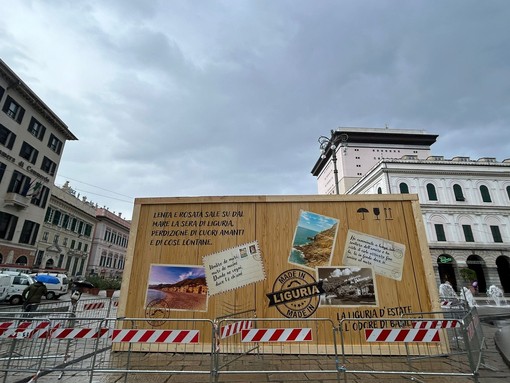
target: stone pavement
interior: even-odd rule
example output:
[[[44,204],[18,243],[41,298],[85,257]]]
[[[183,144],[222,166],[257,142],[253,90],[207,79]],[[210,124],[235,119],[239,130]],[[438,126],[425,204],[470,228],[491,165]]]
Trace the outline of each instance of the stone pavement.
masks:
[[[484,366],[480,370],[480,377],[479,379],[481,383],[497,383],[510,382],[510,367],[497,349],[494,340],[495,335],[498,330],[498,326],[484,323],[482,327],[486,340],[487,350],[483,353],[484,357]]]

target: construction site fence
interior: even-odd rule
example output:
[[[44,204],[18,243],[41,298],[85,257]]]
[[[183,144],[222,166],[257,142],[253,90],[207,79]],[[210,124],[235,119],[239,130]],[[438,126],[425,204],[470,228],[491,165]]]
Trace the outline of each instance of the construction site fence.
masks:
[[[77,306],[66,312],[45,312],[41,309],[35,313],[12,312],[0,317],[0,381],[11,383],[52,381],[70,376],[83,376],[82,382],[93,382],[110,375],[115,381],[138,382],[150,375],[151,382],[168,381],[169,375],[199,376],[211,382],[232,381],[232,375],[243,381],[249,381],[253,375],[288,375],[297,380],[315,376],[332,381],[355,382],[362,375],[363,382],[385,378],[393,382],[397,376],[417,381],[438,377],[442,381],[452,378],[468,378],[478,382],[478,369],[483,362],[484,339],[476,309],[454,313],[459,317],[453,319],[443,313],[416,313],[394,318],[360,319],[343,319],[337,323],[325,318],[286,319],[276,318],[256,318],[254,309],[215,319],[176,319],[99,317]]]

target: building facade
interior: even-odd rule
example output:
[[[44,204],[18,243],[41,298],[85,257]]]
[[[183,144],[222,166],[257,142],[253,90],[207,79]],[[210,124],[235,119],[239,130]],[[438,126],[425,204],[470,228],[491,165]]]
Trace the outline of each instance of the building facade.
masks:
[[[11,266],[32,266],[36,256],[36,243],[45,214],[56,174],[66,141],[77,139],[70,131],[66,125],[4,62],[0,60],[0,233],[0,269]]]
[[[385,151],[395,147],[393,143],[384,144],[378,140],[369,149],[363,144],[363,153],[374,153],[367,156],[367,162],[372,162],[372,167],[363,173],[343,193],[348,194],[416,193],[419,199],[437,283],[448,281],[458,290],[467,282],[462,279],[461,270],[467,268],[475,271],[480,293],[485,291],[491,284],[501,287],[506,293],[510,292],[510,160],[498,162],[493,158],[482,158],[474,161],[467,157],[456,157],[448,160],[441,156],[420,157],[419,153],[405,154],[398,158],[396,155],[403,153]],[[356,142],[349,139],[348,151],[361,152]],[[397,154],[391,158],[389,153]]]
[[[97,221],[95,217],[96,208],[93,203],[87,201],[86,197],[80,198],[67,182],[61,188],[54,186],[46,212],[40,236],[37,245],[37,255],[32,269],[45,270],[58,270],[65,273],[71,277],[84,277],[91,250],[94,230]]]
[[[90,258],[87,269],[87,275],[94,274],[109,278],[121,278],[124,270],[130,228],[131,222],[122,218],[120,213],[116,214],[104,208],[97,208],[95,214],[97,222],[94,234]]]
[[[338,174],[338,185],[339,193],[343,194],[378,162],[382,159],[389,158],[400,158],[406,155],[412,155],[424,159],[430,157],[430,146],[436,141],[437,135],[428,134],[424,131],[414,130],[380,129],[362,128],[341,128],[331,131],[328,144],[324,149],[324,155],[319,158],[312,170],[312,174],[317,178],[318,194],[335,194],[335,166]]]

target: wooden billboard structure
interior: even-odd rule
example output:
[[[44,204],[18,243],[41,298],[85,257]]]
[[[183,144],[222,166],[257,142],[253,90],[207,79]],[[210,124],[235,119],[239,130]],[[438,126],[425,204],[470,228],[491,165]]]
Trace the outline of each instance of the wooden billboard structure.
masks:
[[[118,311],[118,317],[147,318],[146,328],[154,328],[150,320],[155,306],[169,318],[213,319],[244,310],[254,309],[258,318],[311,317],[328,318],[337,323],[343,318],[398,317],[404,313],[439,311],[439,302],[419,202],[416,195],[402,194],[398,195],[354,195],[190,197],[136,199]]]

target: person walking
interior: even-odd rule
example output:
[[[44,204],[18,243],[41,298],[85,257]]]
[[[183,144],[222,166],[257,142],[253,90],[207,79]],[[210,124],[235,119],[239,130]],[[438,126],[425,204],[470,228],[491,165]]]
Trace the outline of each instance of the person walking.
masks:
[[[39,304],[43,296],[45,296],[47,292],[47,288],[42,282],[38,281],[37,276],[33,278],[36,281],[25,289],[22,294],[23,302],[23,311],[27,312],[31,312],[36,311]]]

